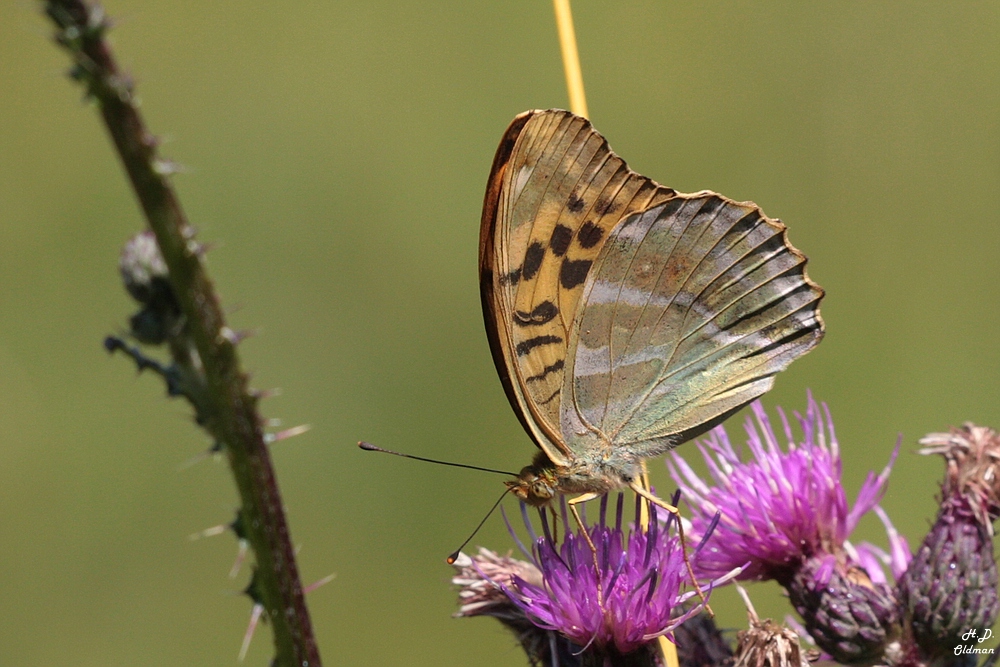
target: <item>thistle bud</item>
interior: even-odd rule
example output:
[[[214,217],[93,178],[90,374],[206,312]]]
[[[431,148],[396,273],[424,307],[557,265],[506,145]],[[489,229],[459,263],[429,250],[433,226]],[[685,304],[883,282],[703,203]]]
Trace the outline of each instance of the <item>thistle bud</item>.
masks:
[[[942,485],[941,506],[935,523],[916,552],[910,566],[900,580],[897,593],[916,642],[931,658],[957,655],[956,651],[992,626],[1000,608],[997,591],[998,573],[993,551],[993,522],[1000,509],[997,465],[1000,460],[1000,437],[990,429],[967,424],[946,434],[931,434],[921,440],[923,454],[940,454],[946,459],[947,471]]]
[[[153,233],[147,230],[132,237],[125,245],[119,259],[119,268],[126,290],[143,307],[130,318],[130,331],[140,342],[154,345],[160,344],[180,331],[182,320],[180,308],[168,279],[168,271],[158,247]]]
[[[820,649],[828,653],[838,662],[847,664],[879,662],[899,633],[899,620],[896,602],[890,588],[884,584],[874,583],[862,568],[829,555],[806,559],[787,587],[791,602],[804,621],[806,628]]]

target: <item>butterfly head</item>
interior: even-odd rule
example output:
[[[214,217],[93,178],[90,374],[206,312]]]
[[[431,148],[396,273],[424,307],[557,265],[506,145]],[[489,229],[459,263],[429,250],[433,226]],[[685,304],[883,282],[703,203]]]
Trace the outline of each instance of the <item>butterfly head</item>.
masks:
[[[527,504],[537,507],[546,506],[558,494],[558,474],[555,466],[544,454],[539,453],[531,465],[524,467],[515,479],[507,481],[506,485],[514,495]]]

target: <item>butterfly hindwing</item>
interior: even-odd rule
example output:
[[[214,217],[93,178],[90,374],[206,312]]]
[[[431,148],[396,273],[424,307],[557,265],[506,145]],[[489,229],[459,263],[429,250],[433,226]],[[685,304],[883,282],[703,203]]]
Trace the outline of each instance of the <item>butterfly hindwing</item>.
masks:
[[[563,389],[561,430],[571,450],[580,456],[601,442],[630,449],[632,454],[643,457],[659,454],[766,392],[774,382],[772,377],[819,342],[824,330],[817,306],[824,292],[805,276],[805,257],[787,242],[784,224],[765,217],[753,203],[738,203],[711,192],[677,196],[626,218],[611,233],[594,265],[577,314]]]
[[[574,456],[561,433],[560,413],[567,362],[567,350],[585,283],[612,230],[627,216],[669,200],[676,193],[630,170],[586,120],[563,110],[525,112],[512,122],[499,146],[488,185],[481,229],[480,260],[482,300],[494,360],[508,396],[525,427],[552,460],[562,464]]]

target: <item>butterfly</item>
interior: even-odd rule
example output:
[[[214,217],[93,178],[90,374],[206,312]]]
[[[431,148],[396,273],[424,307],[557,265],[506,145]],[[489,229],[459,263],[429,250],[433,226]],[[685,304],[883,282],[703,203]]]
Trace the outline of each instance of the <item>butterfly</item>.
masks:
[[[710,191],[683,195],[631,170],[587,120],[564,110],[528,111],[514,118],[501,140],[488,181],[481,226],[479,261],[482,304],[492,355],[507,396],[525,429],[541,450],[507,487],[528,505],[543,506],[558,494],[582,494],[576,502],[622,487],[643,488],[636,482],[646,460],[710,429],[771,388],[775,375],[819,343],[825,331],[818,307],[824,291],[805,275],[806,257],[788,243],[785,225],[764,215],[753,202],[737,202]]]

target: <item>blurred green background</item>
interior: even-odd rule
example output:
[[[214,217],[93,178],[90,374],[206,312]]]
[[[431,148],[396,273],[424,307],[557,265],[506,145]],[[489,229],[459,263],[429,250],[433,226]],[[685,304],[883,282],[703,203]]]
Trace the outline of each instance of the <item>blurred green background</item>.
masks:
[[[336,572],[337,579],[309,596],[321,650],[328,665],[523,665],[514,641],[493,620],[457,620],[445,557],[465,537],[502,489],[499,477],[360,453],[358,439],[418,454],[516,470],[534,454],[496,379],[481,320],[476,267],[480,206],[494,149],[509,120],[521,110],[567,105],[551,5],[547,2],[185,2],[109,0],[119,59],[136,78],[147,121],[167,141],[163,152],[188,168],[175,182],[202,240],[217,244],[209,263],[234,325],[262,333],[240,348],[256,388],[282,387],[283,396],[264,402],[265,415],[315,427],[308,435],[275,446],[274,455],[305,582]],[[941,461],[914,456],[917,437],[968,420],[1000,426],[997,253],[1000,248],[1000,5],[993,3],[788,2],[576,2],[574,10],[592,120],[634,169],[682,191],[713,189],[736,199],[752,199],[789,225],[792,242],[810,256],[810,275],[825,288],[826,342],[780,377],[766,404],[802,409],[807,387],[831,406],[845,459],[845,484],[852,499],[868,469],[882,469],[899,432],[905,443],[883,505],[915,545],[933,517]],[[166,400],[161,383],[101,349],[103,335],[121,331],[134,307],[119,285],[118,249],[143,223],[98,119],[63,73],[68,65],[34,4],[8,3],[0,21],[0,536],[0,590],[6,610],[0,629],[0,665],[234,664],[250,608],[239,592],[249,573],[227,580],[236,545],[228,535],[191,543],[187,535],[232,518],[235,494],[225,465],[208,461],[178,470],[210,445],[182,402]],[[731,590],[712,599],[723,627],[741,627],[746,617]],[[783,618],[789,609],[771,584],[750,588],[762,613]],[[501,521],[494,517],[475,542],[503,550],[511,545]],[[268,665],[271,638],[266,628],[255,639],[245,664]],[[869,518],[855,537],[885,544],[881,527]],[[662,464],[654,463],[654,484],[669,486]]]

